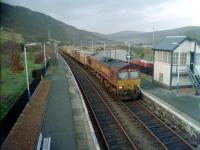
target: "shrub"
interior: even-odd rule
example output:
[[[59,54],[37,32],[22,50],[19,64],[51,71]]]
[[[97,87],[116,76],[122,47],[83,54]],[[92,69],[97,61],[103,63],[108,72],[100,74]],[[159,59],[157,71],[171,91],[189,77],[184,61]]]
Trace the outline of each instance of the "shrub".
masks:
[[[10,53],[10,58],[11,64],[10,68],[11,66],[11,70],[13,73],[17,73],[17,72],[25,70],[24,69],[24,68],[21,63],[20,61],[21,61],[20,55],[19,52],[15,51],[14,51]]]
[[[36,52],[35,59],[35,64],[39,64],[43,63],[43,61],[44,57],[43,52],[38,52],[37,54]]]

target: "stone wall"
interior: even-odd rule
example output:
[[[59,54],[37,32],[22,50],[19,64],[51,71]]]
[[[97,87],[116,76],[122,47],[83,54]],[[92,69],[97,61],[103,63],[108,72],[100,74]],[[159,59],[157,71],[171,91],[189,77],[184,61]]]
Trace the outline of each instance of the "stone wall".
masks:
[[[197,147],[200,148],[200,132],[198,131],[186,122],[184,121],[176,115],[165,108],[151,99],[153,98],[147,94],[143,93],[142,96],[142,103],[152,112],[164,122],[172,129],[180,135],[182,136],[182,138],[189,142],[192,145],[197,148]]]

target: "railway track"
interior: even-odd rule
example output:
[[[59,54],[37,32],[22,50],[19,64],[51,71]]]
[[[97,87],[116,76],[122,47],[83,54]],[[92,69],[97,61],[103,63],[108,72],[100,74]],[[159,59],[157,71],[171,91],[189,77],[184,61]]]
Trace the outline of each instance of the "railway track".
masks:
[[[171,129],[163,122],[157,117],[147,109],[146,109],[140,101],[128,101],[130,102],[125,102],[126,105],[135,115],[139,116],[138,117],[153,134],[168,148],[166,149],[178,149],[182,150],[189,149],[194,149],[190,144],[181,137],[175,132]]]
[[[66,59],[66,57],[64,57],[71,69],[83,93],[84,97],[85,97],[94,116],[100,130],[106,144],[107,149],[122,149],[126,150],[133,149],[137,149],[133,143],[129,139],[127,135],[124,131],[122,127],[118,123],[116,119],[109,110],[102,102],[101,98],[98,94],[91,86],[87,79],[83,76],[85,75],[82,69],[78,68],[77,64],[73,63],[74,62],[70,58]]]
[[[135,112],[133,110],[130,103],[127,102],[126,104],[120,101],[114,101],[113,98],[108,95],[103,88],[99,83],[95,82],[89,74],[73,60],[67,56],[63,55],[65,59],[70,67],[85,97],[94,116],[102,135],[105,141],[107,149],[149,149],[147,150],[154,149],[169,149],[173,148],[180,149],[191,149],[190,145],[178,144],[173,143],[177,146],[171,147],[165,141],[161,140],[161,136],[156,135],[151,129],[150,126],[146,125],[143,119]],[[181,140],[177,140],[178,142],[182,142]]]

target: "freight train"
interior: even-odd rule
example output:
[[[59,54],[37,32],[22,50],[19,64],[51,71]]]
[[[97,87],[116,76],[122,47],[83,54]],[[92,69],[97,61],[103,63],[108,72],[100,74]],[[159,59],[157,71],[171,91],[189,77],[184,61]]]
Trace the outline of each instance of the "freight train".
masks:
[[[65,48],[64,47],[63,52],[82,64],[89,69],[99,78],[101,82],[110,93],[112,93],[117,96],[122,100],[126,100],[137,99],[140,95],[141,94],[140,90],[140,86],[141,82],[138,70],[135,69],[132,65],[122,61],[114,59],[104,57],[99,55],[94,52],[88,51],[82,51],[69,48]]]
[[[130,63],[133,67],[137,69],[141,72],[148,75],[153,76],[153,66],[154,66],[153,62],[151,62],[144,60],[139,59],[135,59],[130,62]]]

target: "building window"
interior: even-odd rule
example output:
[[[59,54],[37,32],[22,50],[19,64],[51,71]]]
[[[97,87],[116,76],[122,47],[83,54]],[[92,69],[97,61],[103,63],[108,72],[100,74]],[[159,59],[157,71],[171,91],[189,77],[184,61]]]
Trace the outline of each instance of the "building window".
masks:
[[[158,51],[155,53],[155,61],[163,62],[168,63],[172,62],[171,61],[171,53],[170,52]]]
[[[178,53],[173,53],[173,64],[176,64],[177,66],[178,62]]]
[[[167,63],[170,63],[171,65],[171,53],[167,53]]]
[[[198,65],[200,65],[200,54],[197,53],[195,59],[195,63]]]
[[[180,56],[180,65],[185,65],[186,63],[187,57],[187,53],[181,53]],[[174,54],[173,52],[173,64],[178,65],[178,61],[179,53],[175,52]]]
[[[159,73],[159,82],[163,83],[163,73]]]
[[[166,64],[167,60],[167,53],[163,52],[163,62],[165,62]]]
[[[180,62],[181,65],[185,65],[186,64],[187,54],[188,53],[181,53],[181,57]]]

